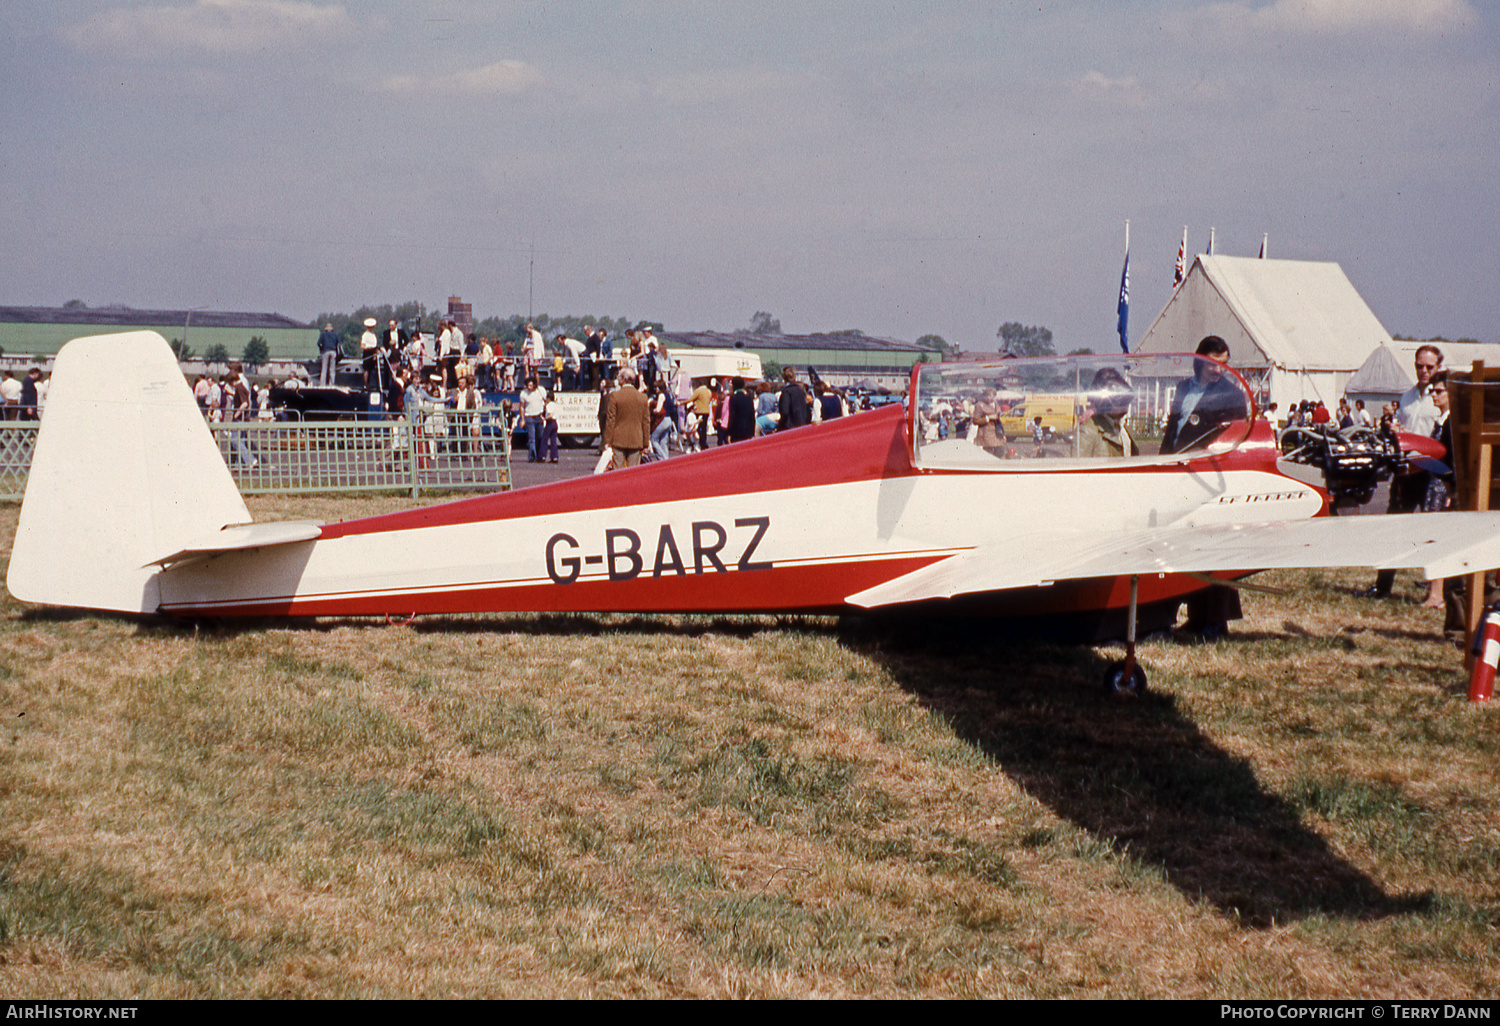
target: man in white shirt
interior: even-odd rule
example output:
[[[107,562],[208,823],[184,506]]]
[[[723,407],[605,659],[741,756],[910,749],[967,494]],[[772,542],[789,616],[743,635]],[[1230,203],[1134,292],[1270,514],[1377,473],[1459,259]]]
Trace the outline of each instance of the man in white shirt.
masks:
[[[3,399],[5,410],[4,416],[6,420],[13,420],[17,418],[22,388],[21,384],[10,371],[5,371],[3,380],[0,380],[0,399]]]
[[[1417,384],[1403,393],[1397,403],[1396,424],[1400,431],[1430,437],[1440,413],[1427,391],[1433,374],[1443,365],[1443,354],[1435,345],[1422,345],[1414,356]],[[1424,471],[1402,472],[1394,475],[1390,481],[1387,513],[1411,513],[1421,508],[1429,477]],[[1365,598],[1389,598],[1395,575],[1395,570],[1380,570],[1374,586],[1362,593]]]
[[[439,356],[438,361],[442,374],[444,388],[453,388],[457,386],[457,366],[464,348],[464,336],[452,318],[445,321],[442,333],[439,337]]]
[[[565,371],[562,389],[570,392],[578,388],[578,380],[582,367],[582,360],[587,347],[579,340],[564,336],[559,340],[565,355]]]
[[[364,322],[365,329],[360,340],[364,387],[367,392],[370,388],[371,378],[375,372],[379,341],[374,329],[378,322],[373,318],[367,318]]]
[[[539,386],[536,377],[529,377],[526,381],[526,388],[520,393],[525,421],[528,443],[528,462],[541,462],[540,437],[547,398],[547,390]]]

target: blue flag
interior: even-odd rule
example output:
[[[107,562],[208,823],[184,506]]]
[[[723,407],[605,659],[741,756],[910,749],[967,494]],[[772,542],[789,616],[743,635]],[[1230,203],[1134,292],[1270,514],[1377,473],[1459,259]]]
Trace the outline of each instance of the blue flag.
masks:
[[[1118,318],[1118,331],[1122,351],[1128,354],[1129,276],[1129,254],[1127,248],[1122,275],[1117,308]]]

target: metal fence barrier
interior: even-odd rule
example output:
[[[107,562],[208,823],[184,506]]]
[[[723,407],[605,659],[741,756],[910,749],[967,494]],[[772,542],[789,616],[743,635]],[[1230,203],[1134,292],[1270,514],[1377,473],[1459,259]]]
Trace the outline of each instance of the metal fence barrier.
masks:
[[[486,411],[448,412],[420,418],[414,429],[404,418],[322,422],[314,421],[209,423],[210,430],[242,494],[321,492],[406,491],[416,498],[425,492],[461,490],[491,491],[511,488],[511,436],[500,411]],[[38,426],[37,422],[0,422],[0,499],[21,499],[30,467]]]
[[[33,455],[39,426],[39,421],[0,421],[0,498],[19,499],[23,494]]]

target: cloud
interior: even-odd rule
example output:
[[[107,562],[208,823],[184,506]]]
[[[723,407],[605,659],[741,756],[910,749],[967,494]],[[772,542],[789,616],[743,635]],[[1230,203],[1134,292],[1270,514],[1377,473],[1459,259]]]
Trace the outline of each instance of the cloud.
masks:
[[[544,77],[536,67],[524,61],[503,60],[483,66],[442,75],[425,76],[403,75],[389,78],[382,83],[382,90],[399,94],[430,94],[456,96],[503,96],[520,94],[541,83]]]
[[[1210,9],[1228,23],[1284,34],[1339,34],[1368,31],[1406,32],[1434,34],[1453,30],[1478,21],[1478,14],[1468,0],[1276,0],[1269,5],[1256,8],[1241,2],[1215,5]]]
[[[64,30],[64,37],[81,49],[147,55],[166,49],[191,50],[215,54],[249,53],[273,47],[287,48],[316,42],[355,31],[356,25],[342,5],[320,5],[292,0],[198,0],[189,6],[149,6],[111,9]]]
[[[1129,76],[1113,79],[1096,70],[1091,70],[1073,83],[1074,94],[1086,99],[1102,100],[1108,103],[1132,107],[1144,107],[1146,103],[1146,93],[1134,76]]]

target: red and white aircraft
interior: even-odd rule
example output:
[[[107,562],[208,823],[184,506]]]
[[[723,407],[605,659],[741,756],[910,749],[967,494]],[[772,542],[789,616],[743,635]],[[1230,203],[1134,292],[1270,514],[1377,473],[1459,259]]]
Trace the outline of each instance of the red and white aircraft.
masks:
[[[1415,567],[1438,578],[1500,566],[1500,512],[1331,518],[1318,474],[1280,459],[1270,425],[1255,417],[1242,381],[1229,370],[1198,372],[1202,358],[1122,356],[919,365],[906,406],[895,406],[625,471],[342,523],[253,523],[168,344],[153,332],[75,339],[57,357],[7,576],[11,595],[24,602],[184,617],[329,616],[520,611],[836,613],[893,610],[981,615],[1039,627],[1067,623],[1085,638],[1135,636],[1136,615],[1173,616],[1181,600],[1210,582],[1272,568],[1323,566]],[[1172,434],[1181,452],[1133,457],[1117,428],[1127,405],[1175,394]],[[942,410],[968,402],[999,421],[976,438],[938,438]],[[1143,685],[1131,645],[1128,661],[1111,672],[1115,687]]]

